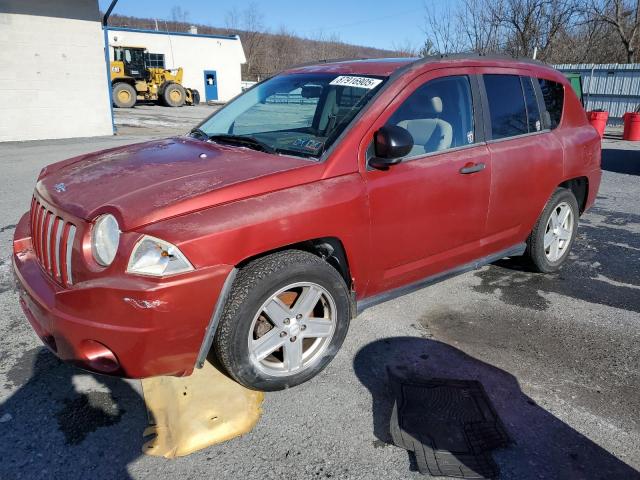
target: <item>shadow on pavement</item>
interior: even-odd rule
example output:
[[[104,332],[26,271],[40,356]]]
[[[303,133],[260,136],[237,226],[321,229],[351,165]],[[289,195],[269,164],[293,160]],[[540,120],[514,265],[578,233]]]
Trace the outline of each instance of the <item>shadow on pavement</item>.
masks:
[[[602,161],[601,166],[603,170],[618,173],[633,175],[640,175],[640,149],[626,149],[604,148],[602,150]]]
[[[0,405],[0,479],[27,478],[31,479],[46,478],[82,479],[89,478],[130,478],[126,466],[141,455],[142,432],[147,423],[144,401],[131,385],[122,379],[95,375],[62,363],[45,348],[36,348],[26,352],[7,375],[8,383],[21,387]]]
[[[509,304],[536,310],[547,310],[552,302],[545,297],[544,293],[555,293],[584,301],[633,311],[640,312],[640,262],[636,261],[640,256],[640,234],[634,231],[640,224],[640,215],[607,211],[594,206],[581,220],[576,240],[569,260],[560,271],[553,274],[532,273],[530,267],[523,258],[515,257],[497,261],[487,268],[475,272],[474,276],[480,279],[480,284],[473,287],[475,291],[485,294],[499,293],[501,300]]]
[[[391,443],[389,427],[393,403],[385,370],[387,366],[406,369],[423,377],[446,379],[477,380],[481,382],[514,443],[510,448],[494,451],[494,457],[501,470],[500,478],[519,479],[561,478],[568,479],[640,479],[638,472],[547,411],[522,392],[516,378],[507,372],[474,358],[451,346],[438,341],[414,337],[393,337],[372,342],[361,349],[354,358],[354,368],[359,380],[372,394],[373,427],[376,438],[385,443]],[[411,459],[411,468],[415,471],[415,462]]]

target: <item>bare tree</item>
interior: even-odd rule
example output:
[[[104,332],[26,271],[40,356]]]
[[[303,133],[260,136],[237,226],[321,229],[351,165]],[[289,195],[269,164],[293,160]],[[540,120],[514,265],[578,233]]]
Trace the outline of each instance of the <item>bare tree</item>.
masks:
[[[479,53],[484,54],[499,51],[500,47],[498,38],[499,26],[488,7],[487,9],[487,0],[464,0],[455,15],[457,21],[461,26],[463,34],[466,40],[466,45],[464,49]]]
[[[620,41],[625,50],[626,56],[626,61],[629,63],[636,61],[640,40],[640,0],[591,0],[588,11],[592,21],[606,24],[613,28],[617,33]]]
[[[188,23],[190,15],[188,11],[177,5],[174,5],[171,10],[171,17],[174,23],[175,22]]]
[[[550,58],[556,41],[563,30],[577,23],[577,0],[500,0],[493,2],[486,2],[495,23],[502,29],[501,36],[503,50],[517,56],[531,56],[536,49],[540,51],[542,58]]]
[[[299,46],[294,33],[288,30],[285,26],[281,26],[277,32],[270,37],[270,55],[272,62],[270,68],[274,71],[280,71],[284,69],[288,66],[295,63],[300,63],[300,56],[298,50]]]
[[[234,6],[231,10],[227,11],[225,15],[225,24],[227,29],[231,31],[237,31],[241,29],[241,24],[242,14],[238,7]]]
[[[266,31],[264,24],[264,16],[256,2],[252,2],[242,11],[235,8],[227,12],[225,19],[226,25],[228,29],[242,32],[242,42],[246,58],[246,62],[243,66],[243,73],[245,78],[259,78],[265,74],[264,68],[261,64],[265,57],[264,45],[263,38]]]
[[[466,50],[466,46],[463,32],[460,24],[456,20],[457,13],[448,2],[442,10],[436,10],[432,3],[425,1],[424,6],[424,19],[422,29],[423,32],[433,48],[432,49],[435,54],[444,54]]]
[[[402,42],[392,42],[392,49],[396,52],[399,57],[415,57],[419,56],[419,49],[408,39],[406,39]]]

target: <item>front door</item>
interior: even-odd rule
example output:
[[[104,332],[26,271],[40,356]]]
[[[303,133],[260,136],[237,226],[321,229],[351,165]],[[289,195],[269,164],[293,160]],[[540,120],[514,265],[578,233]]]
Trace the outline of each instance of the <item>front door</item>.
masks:
[[[207,101],[218,101],[218,84],[217,75],[216,71],[208,70],[204,71],[205,93],[205,97]]]
[[[471,68],[443,69],[423,75],[414,81],[400,94],[404,99],[394,103],[400,106],[380,117],[368,135],[383,125],[397,125],[408,130],[414,139],[414,147],[403,161],[386,171],[367,169],[363,172],[366,180],[370,203],[372,251],[376,253],[372,259],[372,277],[367,290],[367,296],[415,282],[470,261],[483,255],[482,245],[489,199],[491,168],[489,151],[483,140],[477,81]],[[367,155],[373,155],[373,148],[369,147]]]

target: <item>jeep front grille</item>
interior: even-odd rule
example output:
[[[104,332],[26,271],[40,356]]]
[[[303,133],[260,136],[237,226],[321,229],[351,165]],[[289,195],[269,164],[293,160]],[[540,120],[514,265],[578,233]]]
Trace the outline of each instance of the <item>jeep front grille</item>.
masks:
[[[73,242],[76,234],[76,226],[53,213],[44,206],[34,197],[32,201],[30,216],[33,248],[40,263],[46,272],[57,282],[65,286],[69,286],[73,284],[71,264]]]

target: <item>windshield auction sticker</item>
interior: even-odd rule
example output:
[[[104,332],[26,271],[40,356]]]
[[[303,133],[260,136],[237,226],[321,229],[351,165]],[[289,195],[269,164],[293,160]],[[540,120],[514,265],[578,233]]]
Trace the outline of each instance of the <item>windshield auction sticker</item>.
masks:
[[[346,86],[360,88],[373,89],[383,81],[380,79],[366,77],[352,76],[338,76],[328,84],[336,86]]]

